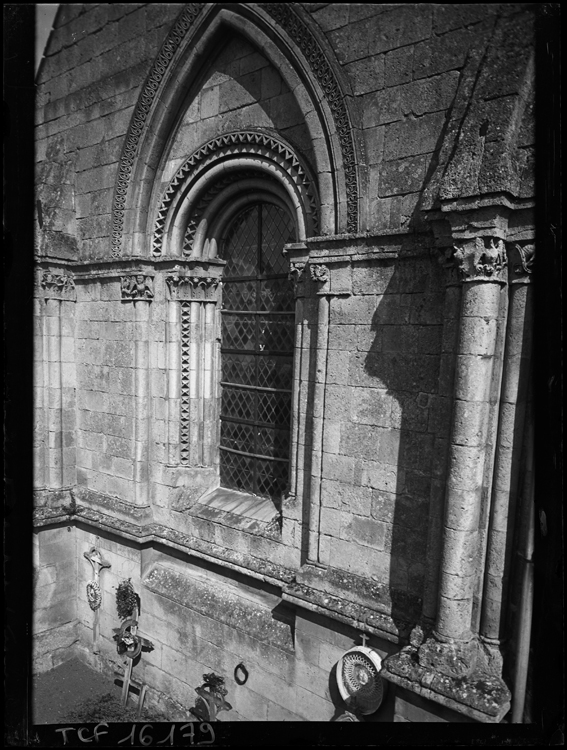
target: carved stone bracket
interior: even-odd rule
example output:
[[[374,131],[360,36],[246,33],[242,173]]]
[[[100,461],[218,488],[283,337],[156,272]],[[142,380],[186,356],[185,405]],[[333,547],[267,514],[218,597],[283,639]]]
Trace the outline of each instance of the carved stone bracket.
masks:
[[[219,277],[186,275],[175,273],[166,277],[166,282],[170,295],[171,299],[186,300],[216,301],[217,295],[217,290],[221,283]]]
[[[150,301],[154,298],[153,283],[153,277],[139,273],[120,277],[121,281],[121,296],[122,300],[143,300]]]
[[[39,281],[39,286],[44,298],[72,300],[76,300],[76,295],[75,284],[73,276],[68,273],[61,273],[57,274],[49,271],[42,271]]]

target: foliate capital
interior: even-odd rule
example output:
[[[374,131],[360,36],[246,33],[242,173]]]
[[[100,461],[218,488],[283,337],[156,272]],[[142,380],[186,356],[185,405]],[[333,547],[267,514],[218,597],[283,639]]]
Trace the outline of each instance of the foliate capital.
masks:
[[[216,301],[216,291],[220,284],[220,278],[211,276],[191,275],[187,275],[180,273],[175,273],[167,276],[165,280],[172,300],[209,301]]]
[[[502,239],[494,237],[475,237],[454,243],[452,248],[445,249],[440,259],[445,268],[454,272],[457,280],[461,282],[476,282],[481,281],[507,283],[507,259],[505,243]]]

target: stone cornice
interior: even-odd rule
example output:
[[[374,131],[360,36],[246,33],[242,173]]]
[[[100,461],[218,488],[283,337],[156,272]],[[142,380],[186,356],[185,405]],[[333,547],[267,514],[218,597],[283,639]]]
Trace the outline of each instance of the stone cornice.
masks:
[[[72,275],[75,283],[79,283],[99,279],[118,279],[123,276],[140,274],[148,276],[158,273],[187,273],[191,275],[220,275],[225,264],[223,260],[217,258],[208,260],[185,258],[149,258],[137,256],[131,256],[113,260],[53,261],[42,259],[37,261],[36,265],[40,270],[55,269]]]
[[[307,568],[301,582],[296,581],[299,571],[227,548],[185,532],[151,521],[151,508],[132,505],[90,490],[74,490],[79,502],[71,513],[60,503],[71,496],[69,491],[39,491],[40,499],[34,512],[34,528],[42,528],[60,524],[79,525],[100,530],[139,545],[155,543],[273,585],[281,589],[281,598],[300,607],[322,614],[356,629],[376,635],[394,643],[406,642],[410,624],[401,625],[400,616],[392,617],[392,605],[386,592],[381,593],[382,600],[376,608],[363,604],[364,579],[360,579],[358,588],[346,573],[347,582],[336,580],[338,573],[323,571],[323,578],[317,582]],[[374,603],[374,584],[366,581],[366,587],[371,589],[369,596]],[[215,523],[215,517],[201,519]],[[56,498],[57,506],[48,500]],[[278,540],[272,538],[272,543],[279,544]],[[219,521],[225,524],[228,519],[224,518]],[[195,518],[203,518],[200,513]],[[352,596],[352,586],[356,589]]]

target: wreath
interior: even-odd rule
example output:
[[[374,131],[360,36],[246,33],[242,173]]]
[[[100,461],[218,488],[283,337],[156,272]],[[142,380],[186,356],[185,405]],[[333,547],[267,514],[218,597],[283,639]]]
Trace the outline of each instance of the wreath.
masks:
[[[138,604],[138,598],[134,590],[134,588],[130,578],[123,581],[118,585],[116,593],[116,604],[118,615],[121,620],[125,620],[133,615],[134,609]]]
[[[101,605],[102,600],[102,596],[100,586],[97,581],[93,580],[87,582],[86,590],[87,594],[87,598],[90,608],[94,611],[98,609]]]

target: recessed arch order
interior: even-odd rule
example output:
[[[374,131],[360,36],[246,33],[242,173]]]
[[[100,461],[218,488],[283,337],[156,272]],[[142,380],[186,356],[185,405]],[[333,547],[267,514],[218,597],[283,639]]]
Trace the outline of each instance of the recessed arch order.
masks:
[[[354,115],[350,106],[350,88],[331,49],[322,34],[303,10],[283,3],[258,4],[192,3],[185,7],[170,31],[147,76],[133,113],[120,160],[113,198],[111,257],[156,254],[155,223],[168,218],[158,214],[166,196],[155,196],[155,182],[160,160],[188,93],[221,33],[231,30],[244,36],[273,64],[295,96],[313,144],[314,165],[300,164],[306,179],[303,185],[292,187],[277,159],[253,159],[244,137],[240,143],[241,154],[225,160],[225,170],[263,171],[262,179],[270,179],[269,170],[292,202],[294,192],[306,200],[305,235],[353,232],[364,230],[364,221],[359,209],[361,202],[360,188],[365,161]],[[273,153],[290,148],[276,133],[262,134],[279,142]],[[202,183],[201,188],[210,190],[213,185]],[[202,189],[191,197],[203,198]],[[302,162],[296,153],[291,161]],[[313,211],[317,201],[320,211]],[[235,164],[239,157],[244,163]]]

